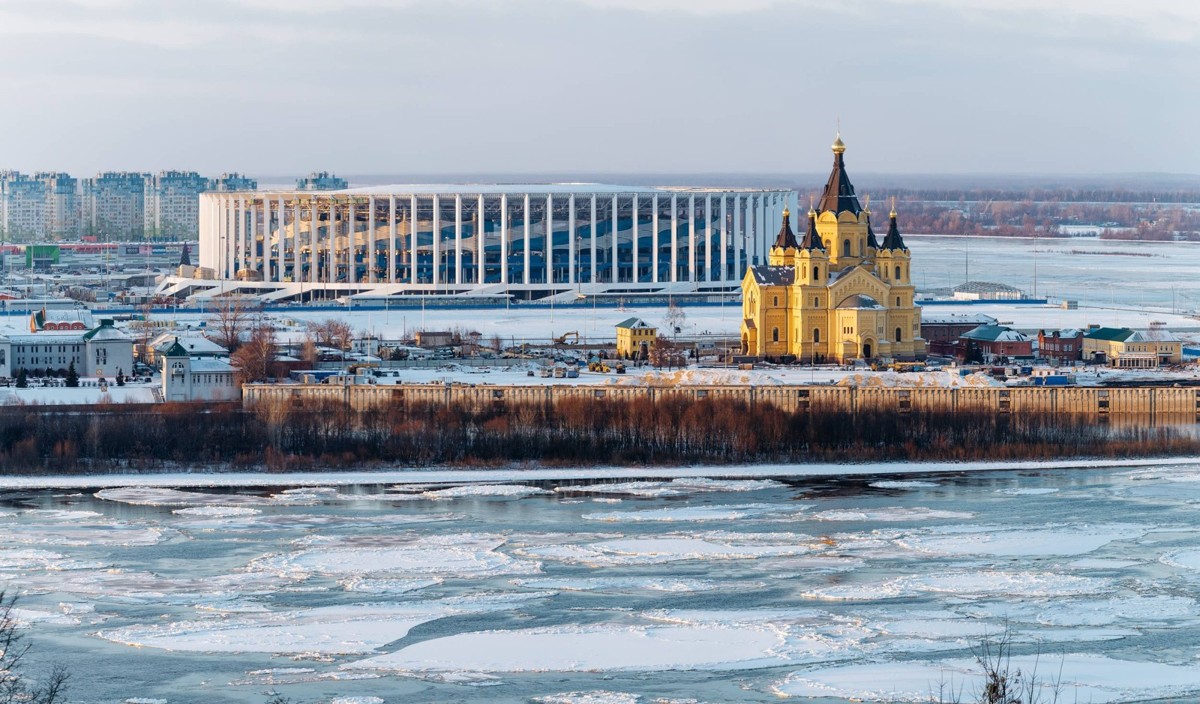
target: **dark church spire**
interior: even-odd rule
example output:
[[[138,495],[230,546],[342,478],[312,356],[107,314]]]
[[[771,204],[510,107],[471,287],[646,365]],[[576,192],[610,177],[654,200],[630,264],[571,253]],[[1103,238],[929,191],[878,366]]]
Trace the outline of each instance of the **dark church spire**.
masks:
[[[870,217],[871,212],[869,207],[870,199],[869,194],[866,198],[865,206],[863,212],[866,216],[867,234],[867,239],[866,244],[868,248],[873,248],[877,250],[880,248],[876,234],[871,226]]]
[[[904,243],[898,230],[897,221],[897,214],[895,210],[893,198],[892,208],[889,217],[889,228],[882,245],[882,249],[893,250],[899,250],[908,251]]]
[[[810,204],[810,209],[808,215],[808,228],[803,240],[800,244],[800,249],[826,251],[823,242],[816,229],[816,212]]]
[[[832,146],[834,157],[833,169],[817,206],[818,211],[823,212],[829,211],[838,214],[847,210],[857,216],[862,210],[848,176],[845,171],[843,156],[846,148],[840,137],[840,132]]]
[[[189,245],[185,243],[183,246],[180,259],[179,266],[191,266],[190,257],[190,250]]]
[[[776,248],[786,249],[790,248],[794,249],[798,247],[797,241],[794,233],[790,225],[790,211],[785,207],[782,216],[782,225],[775,242],[773,246]]]

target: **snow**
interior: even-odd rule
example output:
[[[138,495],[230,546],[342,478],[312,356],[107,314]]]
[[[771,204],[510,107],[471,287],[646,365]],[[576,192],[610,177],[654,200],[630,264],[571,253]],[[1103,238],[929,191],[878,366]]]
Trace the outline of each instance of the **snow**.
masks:
[[[0,388],[0,405],[54,405],[61,404],[76,405],[108,403],[157,403],[152,385],[128,385],[121,387],[114,384],[103,391],[97,386],[70,388],[63,387],[33,388],[20,389],[13,387]]]
[[[811,669],[792,674],[773,686],[773,691],[784,697],[821,697],[890,702],[921,702],[937,696],[940,682],[971,696],[981,688],[982,680],[978,665],[973,660],[957,659],[938,662],[913,662],[862,664]],[[1151,662],[1136,662],[1089,654],[1068,654],[1061,656],[1012,656],[1009,667],[1037,675],[1043,700],[1051,697],[1050,684],[1061,676],[1064,697],[1069,701],[1111,702],[1183,696],[1200,690],[1200,671],[1194,667]]]
[[[698,669],[717,670],[764,666],[784,662],[772,651],[784,643],[781,635],[770,627],[674,626],[621,626],[609,624],[594,624],[504,631],[469,632],[423,641],[394,652],[346,664],[346,668],[403,671],[557,672],[694,670]]]
[[[1104,593],[1112,588],[1112,583],[1105,579],[1060,574],[987,570],[978,570],[970,572],[942,572],[923,575],[910,575],[883,581],[859,583],[843,583],[804,590],[801,595],[814,599],[841,601],[871,601],[916,596],[922,593],[948,594],[967,599],[994,596],[1003,596],[1012,598],[1029,597],[1061,597]]]
[[[649,498],[679,496],[697,493],[714,492],[747,492],[784,487],[781,483],[770,480],[738,480],[683,476],[670,481],[635,481],[618,483],[577,486],[572,485],[556,487],[555,492],[567,494],[615,494]],[[656,469],[655,474],[661,473]]]
[[[213,506],[200,506],[173,510],[172,513],[178,515],[192,517],[198,517],[221,518],[251,516],[257,515],[262,512],[258,509],[243,507]]]
[[[532,698],[534,704],[637,704],[643,700],[638,694],[600,690],[588,692],[567,692]]]
[[[682,594],[754,587],[756,583],[737,582],[721,583],[705,580],[669,577],[598,577],[594,578],[551,578],[513,579],[512,584],[525,588],[577,592],[597,592],[609,594],[635,594],[645,592],[678,593]]]
[[[1071,459],[1047,461],[903,462],[730,465],[682,467],[658,467],[651,470],[656,477],[687,479],[687,484],[697,489],[707,485],[720,488],[708,490],[736,490],[722,487],[730,477],[745,480],[745,487],[755,480],[758,489],[785,485],[760,481],[773,477],[834,477],[888,475],[920,475],[944,473],[1133,467],[1152,468],[1144,475],[1130,477],[1149,479],[1161,476],[1193,476],[1200,482],[1200,457],[1100,460]],[[179,488],[254,487],[300,485],[344,486],[360,484],[454,484],[492,482],[609,480],[635,480],[647,476],[647,468],[594,466],[574,468],[503,469],[439,469],[331,472],[170,472],[136,475],[143,492],[151,488]],[[131,474],[97,474],[81,476],[74,475],[0,476],[0,489],[64,489],[87,488],[112,489],[130,486]],[[212,497],[207,503],[226,506],[235,501],[231,496],[196,494],[200,497]],[[190,494],[174,505],[195,504]],[[604,485],[591,485],[588,492],[602,491]],[[237,503],[253,503],[254,497],[242,497]],[[124,500],[106,492],[105,499]],[[577,492],[580,487],[563,488]],[[146,505],[170,505],[155,502]]]
[[[998,490],[997,493],[1013,496],[1036,496],[1053,494],[1059,492],[1059,488],[1043,487],[1016,487]]]
[[[932,488],[942,486],[936,482],[913,480],[886,480],[882,481],[872,482],[868,485],[874,488],[889,489],[909,489]]]
[[[384,704],[384,699],[372,696],[359,696],[357,697],[336,697],[330,700],[329,704]]]
[[[797,555],[809,552],[810,548],[805,543],[812,540],[807,536],[794,536],[793,540],[765,540],[756,535],[716,535],[668,534],[656,537],[634,537],[611,540],[582,545],[567,545],[524,548],[517,550],[518,554],[535,558],[596,567],[606,566],[663,564],[691,560],[728,560]]]
[[[359,592],[377,594],[401,594],[439,585],[444,581],[440,578],[428,579],[374,579],[355,577],[339,581],[339,585],[347,592]]]

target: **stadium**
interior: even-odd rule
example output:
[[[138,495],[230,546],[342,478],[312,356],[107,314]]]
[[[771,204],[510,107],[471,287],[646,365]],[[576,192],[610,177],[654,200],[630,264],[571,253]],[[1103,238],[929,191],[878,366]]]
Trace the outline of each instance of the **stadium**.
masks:
[[[159,286],[160,295],[197,298],[234,294],[254,295],[264,302],[346,299],[368,302],[407,296],[473,297],[481,300],[567,298],[586,296],[655,297],[673,295],[717,297],[737,293],[747,266],[764,261],[785,207],[796,208],[795,191],[691,188],[658,188],[584,184],[537,185],[436,185],[375,187],[313,192],[301,191],[210,193],[201,195],[198,267],[185,266]]]

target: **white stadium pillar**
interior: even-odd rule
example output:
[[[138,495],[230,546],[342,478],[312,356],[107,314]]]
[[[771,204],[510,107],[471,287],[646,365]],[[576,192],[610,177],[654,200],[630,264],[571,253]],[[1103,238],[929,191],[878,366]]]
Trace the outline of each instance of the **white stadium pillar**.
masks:
[[[718,280],[723,282],[729,280],[728,267],[729,230],[728,215],[728,194],[722,194],[720,201],[720,225],[721,229],[720,242],[720,274]]]
[[[570,193],[568,200],[568,206],[569,210],[568,217],[568,284],[578,284],[577,259],[577,250],[576,241],[577,237],[576,226],[576,200],[575,193]]]
[[[509,265],[508,261],[509,251],[509,215],[507,193],[501,194],[500,205],[501,216],[500,219],[500,273],[501,283],[507,285],[509,282]]]
[[[410,246],[409,249],[410,267],[411,271],[410,276],[410,283],[414,284],[418,283],[418,250],[417,233],[419,221],[418,214],[418,198],[413,194],[410,198],[409,227],[408,226]]]
[[[596,287],[598,271],[597,254],[597,196],[593,192],[590,201],[590,277],[594,292],[598,290]]]
[[[368,200],[367,243],[365,261],[365,271],[367,283],[374,284],[377,280],[375,268],[376,264],[376,221],[377,213],[375,196],[371,195]]]
[[[348,206],[347,227],[347,254],[346,258],[347,264],[347,282],[352,284],[357,283],[357,277],[356,254],[358,237],[357,232],[355,201],[351,199]]]
[[[639,231],[639,219],[638,215],[639,201],[638,196],[635,192],[632,197],[631,206],[631,282],[636,284],[638,281],[638,271],[639,245],[638,241]]]
[[[709,282],[713,281],[712,267],[712,244],[714,237],[714,221],[712,209],[712,194],[707,194],[705,201],[704,253],[704,280]]]
[[[475,284],[481,284],[485,283],[486,270],[485,266],[486,252],[486,207],[485,197],[481,192],[478,196],[477,207],[477,220],[474,252],[476,268]]]
[[[658,196],[656,193],[652,198],[652,221],[651,225],[652,229],[651,256],[652,276],[651,280],[654,284],[659,282],[659,229],[660,225],[659,216],[659,203]]]
[[[329,202],[329,215],[327,223],[327,237],[328,241],[326,261],[326,278],[328,283],[336,283],[338,278],[337,253],[338,217],[340,206],[337,200],[331,198]]]
[[[688,199],[688,219],[689,237],[688,270],[688,281],[693,283],[697,281],[696,272],[696,253],[697,247],[696,238],[695,215],[695,197],[693,193]]]
[[[556,283],[554,279],[553,262],[553,211],[554,203],[552,194],[547,194],[546,201],[546,214],[543,222],[544,236],[544,252],[546,276],[546,283],[552,286]]]
[[[388,268],[387,275],[385,279],[387,283],[396,283],[396,272],[397,224],[396,220],[397,212],[396,196],[392,194],[389,198],[389,231],[387,264]]]
[[[678,208],[677,195],[672,193],[671,200],[671,253],[670,260],[671,268],[669,282],[677,282],[678,264]]]
[[[461,284],[463,271],[462,258],[463,253],[462,240],[463,236],[462,227],[462,198],[461,194],[456,194],[455,199],[455,273],[454,284]]]
[[[530,269],[531,265],[530,252],[531,241],[530,222],[530,197],[527,192],[524,196],[524,262],[523,283],[527,285],[531,282]]]
[[[610,255],[611,253],[611,282],[615,284],[620,281],[619,270],[619,197],[615,193],[612,198],[612,210],[610,214],[611,228]]]
[[[441,251],[440,206],[440,196],[435,193],[432,197],[432,219],[431,223],[432,233],[432,281],[435,287],[440,283]]]

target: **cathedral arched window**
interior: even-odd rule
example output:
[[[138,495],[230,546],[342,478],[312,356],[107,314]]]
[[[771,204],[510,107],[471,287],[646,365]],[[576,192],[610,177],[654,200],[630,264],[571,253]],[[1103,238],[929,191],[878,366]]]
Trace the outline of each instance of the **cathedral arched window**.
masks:
[[[903,304],[901,304],[901,299],[900,297],[896,297],[896,306],[899,307]]]
[[[898,342],[902,340],[902,330],[899,326],[895,330],[895,341],[897,341]]]
[[[843,243],[843,256],[850,256],[851,254],[850,240],[846,239]]]
[[[895,268],[895,277],[896,281],[901,279],[901,270],[900,266],[897,265]]]
[[[814,297],[813,301],[813,306],[816,307],[820,307],[820,301],[819,297]]]
[[[772,342],[779,342],[779,328],[777,327],[772,329]]]
[[[814,327],[813,332],[813,343],[820,343],[820,330]]]
[[[773,307],[778,307],[779,303],[779,299],[778,296],[773,296]]]

